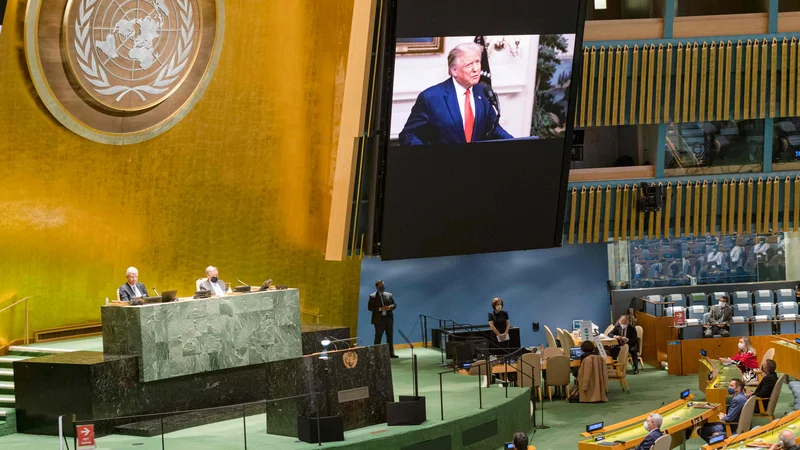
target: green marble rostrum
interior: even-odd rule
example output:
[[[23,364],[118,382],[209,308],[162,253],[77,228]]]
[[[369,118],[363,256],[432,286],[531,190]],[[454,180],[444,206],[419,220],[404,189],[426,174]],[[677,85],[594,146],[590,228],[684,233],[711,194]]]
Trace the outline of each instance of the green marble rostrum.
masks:
[[[299,296],[298,289],[285,289],[205,299],[188,299],[175,302],[134,306],[101,306],[104,353],[108,355],[135,355],[140,357],[140,379],[146,382],[216,370],[295,358],[302,356]]]

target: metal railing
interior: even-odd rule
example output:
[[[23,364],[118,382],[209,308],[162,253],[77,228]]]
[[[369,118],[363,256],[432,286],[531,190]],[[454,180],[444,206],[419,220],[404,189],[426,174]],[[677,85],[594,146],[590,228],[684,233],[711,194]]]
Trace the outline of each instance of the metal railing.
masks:
[[[24,344],[27,345],[29,344],[30,335],[29,330],[29,303],[30,295],[5,307],[0,309],[0,313],[9,310],[20,303],[24,303],[25,316],[24,329]],[[9,341],[14,340],[10,338]]]

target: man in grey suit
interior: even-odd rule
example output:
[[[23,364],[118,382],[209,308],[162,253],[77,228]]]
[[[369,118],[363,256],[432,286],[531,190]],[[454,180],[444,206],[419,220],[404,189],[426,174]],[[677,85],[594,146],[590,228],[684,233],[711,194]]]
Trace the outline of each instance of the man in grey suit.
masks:
[[[126,277],[128,281],[119,288],[119,297],[120,301],[130,301],[131,299],[146,296],[147,292],[144,284],[138,282],[138,278],[139,274],[137,269],[134,267],[129,267],[126,271]]]
[[[206,275],[207,279],[203,281],[200,285],[200,290],[207,291],[211,291],[213,295],[218,296],[224,296],[226,293],[226,283],[218,278],[218,270],[215,266],[210,266],[206,268]]]

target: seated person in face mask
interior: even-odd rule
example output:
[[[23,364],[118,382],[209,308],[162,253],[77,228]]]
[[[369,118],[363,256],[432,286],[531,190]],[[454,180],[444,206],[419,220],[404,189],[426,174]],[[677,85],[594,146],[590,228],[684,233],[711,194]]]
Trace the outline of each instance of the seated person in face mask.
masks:
[[[744,383],[739,379],[732,379],[729,384],[728,389],[728,393],[733,396],[727,410],[727,414],[719,413],[719,421],[724,422],[737,423],[739,419],[742,410],[747,399],[744,393]],[[703,426],[699,433],[700,437],[708,443],[711,437],[725,433],[725,425],[719,422],[714,423],[709,423]]]
[[[650,414],[644,423],[644,427],[649,433],[645,438],[634,450],[650,450],[654,445],[656,440],[665,434],[660,429],[663,420],[661,415],[657,414]]]
[[[733,310],[729,303],[727,296],[722,296],[719,301],[718,305],[712,306],[708,317],[708,325],[705,326],[704,337],[713,337],[716,333],[723,337],[730,337],[729,324],[732,319],[733,314]]]
[[[634,374],[638,374],[638,336],[635,327],[630,325],[630,317],[627,315],[622,315],[619,320],[616,326],[608,333],[608,337],[615,338],[617,343],[618,344],[611,349],[610,355],[616,359],[620,351],[620,347],[626,344],[629,346],[629,353],[633,363],[634,369]]]

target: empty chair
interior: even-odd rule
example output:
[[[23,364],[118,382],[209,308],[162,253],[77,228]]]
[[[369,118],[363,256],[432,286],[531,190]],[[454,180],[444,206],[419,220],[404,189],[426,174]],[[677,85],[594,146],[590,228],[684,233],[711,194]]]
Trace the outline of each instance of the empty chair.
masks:
[[[672,306],[679,307],[685,307],[686,305],[686,299],[685,295],[681,294],[670,294],[670,295],[666,297],[665,301],[674,303],[674,305]]]
[[[671,317],[675,315],[675,312],[681,311],[685,313],[686,309],[686,307],[682,306],[672,306],[667,308],[666,309],[666,315]]]
[[[543,350],[543,351],[542,355],[544,359],[549,360],[549,357],[550,358],[554,356],[563,356],[563,352],[560,348],[554,347],[548,347]]]
[[[697,305],[709,306],[708,300],[708,296],[704,293],[695,293],[689,294],[688,301],[688,306]]]
[[[657,316],[657,310],[659,310],[656,305],[649,302],[662,302],[662,295],[649,295],[645,298],[650,301],[648,302],[644,302],[645,309],[645,313],[653,316]]]
[[[574,346],[574,342],[572,338],[565,330],[559,329],[558,334],[558,340],[561,344],[561,348],[564,355],[568,357],[570,356],[570,348]]]
[[[797,303],[796,295],[796,291],[793,289],[780,289],[775,291],[776,303],[787,302],[792,302]]]
[[[737,303],[732,305],[733,311],[733,315],[732,322],[730,326],[730,333],[734,336],[746,336],[750,334],[750,322],[753,317],[753,306],[749,303]]]
[[[615,379],[619,381],[622,389],[627,392],[630,393],[629,387],[626,378],[629,352],[629,348],[627,344],[624,344],[621,348],[616,362],[612,364],[612,367],[608,369],[608,376],[609,380]]]
[[[732,293],[732,304],[752,304],[752,296],[750,292],[744,291],[737,291]]]
[[[789,334],[794,334],[797,332],[798,318],[798,305],[796,301],[782,301],[776,304],[777,310],[776,314],[777,318],[783,321],[789,321],[787,322],[780,322],[776,324],[778,333]]]
[[[775,303],[775,297],[773,292],[769,290],[759,290],[754,292],[754,297],[753,304],[764,303]]]
[[[658,438],[655,442],[651,450],[670,450],[672,447],[672,435],[665,434]]]
[[[758,336],[771,335],[773,331],[772,328],[773,324],[772,320],[775,316],[775,303],[761,302],[756,304],[754,308],[753,327],[753,334]]]
[[[557,346],[554,335],[551,331],[548,326],[544,325],[545,335],[546,333],[546,338],[548,346],[553,348],[557,347]]]
[[[760,417],[768,417],[770,421],[775,420],[775,409],[779,399],[782,387],[788,380],[787,376],[784,374],[777,381],[772,391],[771,395],[768,399],[756,398],[758,404],[758,408],[754,408],[754,415]]]
[[[703,323],[704,323],[705,317],[707,310],[706,306],[702,305],[693,305],[688,308],[687,315],[687,319],[696,319]]]
[[[614,324],[612,323],[606,328],[603,334],[603,335],[607,335],[614,327]]]
[[[558,355],[552,357],[547,360],[546,371],[546,380],[548,395],[549,399],[552,401],[552,387],[561,387],[565,388],[569,386],[571,373],[570,368],[570,361],[569,357],[562,355]]]
[[[535,353],[525,353],[520,359],[518,363],[521,375],[519,375],[519,383],[521,387],[528,387],[537,392],[539,400],[542,400],[541,383],[541,374],[542,356]]]

